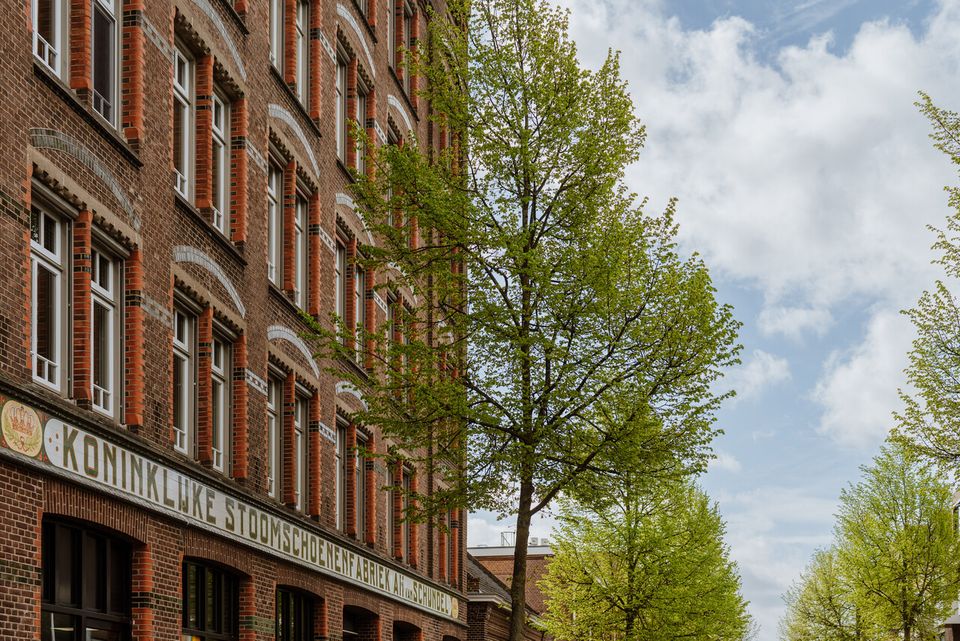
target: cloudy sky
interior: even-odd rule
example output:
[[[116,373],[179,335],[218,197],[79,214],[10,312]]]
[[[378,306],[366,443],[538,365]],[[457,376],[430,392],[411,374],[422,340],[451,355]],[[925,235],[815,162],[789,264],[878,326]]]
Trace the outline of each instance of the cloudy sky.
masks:
[[[914,105],[917,90],[927,91],[941,106],[960,109],[960,0],[561,0],[572,10],[572,30],[584,63],[595,68],[609,47],[623,52],[623,69],[650,137],[641,160],[629,173],[630,186],[660,210],[671,195],[677,196],[684,248],[705,255],[723,299],[734,304],[743,328],[744,362],[727,379],[740,395],[721,412],[724,434],[715,444],[718,457],[702,483],[719,504],[728,524],[728,541],[741,568],[745,594],[762,629],[758,641],[775,641],[783,594],[815,548],[829,543],[838,493],[874,454],[890,426],[913,331],[901,314],[936,277],[928,225],[941,225],[948,212],[943,186],[959,180],[947,159],[929,145],[929,127]],[[470,520],[470,544],[496,544],[504,525],[481,513]],[[549,520],[536,523],[534,535],[549,535]]]

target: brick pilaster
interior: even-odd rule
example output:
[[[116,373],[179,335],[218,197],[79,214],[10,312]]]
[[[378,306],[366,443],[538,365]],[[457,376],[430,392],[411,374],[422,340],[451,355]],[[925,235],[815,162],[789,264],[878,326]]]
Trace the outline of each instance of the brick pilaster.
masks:
[[[197,372],[196,393],[197,409],[196,413],[197,421],[197,457],[200,462],[206,464],[212,463],[212,437],[213,427],[212,404],[212,378],[213,309],[208,305],[197,317]]]
[[[92,212],[84,209],[78,215],[73,225],[73,323],[72,327],[73,337],[73,395],[79,406],[90,408],[92,394],[91,387],[92,368],[91,351],[92,322],[91,313],[91,254]]]
[[[131,613],[133,621],[133,641],[152,641],[154,637],[154,566],[152,552],[148,544],[134,549],[132,562],[131,593]]]
[[[378,20],[378,13],[380,9],[379,0],[369,0],[368,5],[366,18],[368,24],[373,31],[376,31]]]
[[[374,355],[376,348],[375,339],[374,335],[377,329],[375,302],[374,296],[375,274],[372,270],[368,270],[366,274],[364,295],[364,299],[363,303],[365,308],[366,330],[368,333],[364,338],[364,348],[365,352],[364,365],[368,371],[372,371],[374,367]]]
[[[321,315],[321,260],[327,256],[321,242],[321,213],[319,193],[315,192],[309,199],[309,220],[308,228],[309,240],[308,273],[308,313],[319,319]]]
[[[282,196],[283,216],[283,289],[292,297],[295,287],[295,271],[296,267],[295,260],[296,255],[295,240],[296,192],[296,161],[289,161],[283,174],[283,192]]]
[[[297,468],[296,453],[294,447],[295,435],[296,387],[296,379],[294,373],[289,373],[284,381],[282,405],[282,434],[280,446],[282,453],[282,480],[283,484],[282,491],[283,502],[292,507],[296,507],[296,488]]]
[[[69,86],[80,93],[81,99],[85,100],[92,88],[92,58],[91,54],[92,40],[92,3],[88,1],[64,3],[69,5],[69,37],[70,57]]]
[[[248,206],[247,183],[247,167],[248,119],[246,98],[242,97],[233,101],[231,105],[230,120],[231,149],[230,160],[231,164],[230,209],[231,214],[230,231],[231,240],[238,244],[245,244],[247,235],[247,212]]]
[[[406,560],[412,568],[417,568],[419,559],[419,524],[411,520],[409,529],[410,533],[410,558]],[[415,495],[418,491],[418,474],[414,470],[411,475],[410,486],[411,493]],[[412,509],[416,510],[417,502],[414,497],[410,497],[409,501]]]
[[[367,545],[371,547],[376,545],[377,521],[377,509],[376,511],[379,484],[377,482],[375,464],[376,459],[371,455],[363,459],[366,491],[365,496],[365,510],[366,516],[364,538]],[[367,443],[367,447],[371,453],[376,452],[376,442],[372,434]]]
[[[449,531],[442,526],[438,528],[437,541],[437,579],[441,581],[446,581],[448,577],[447,556]]]
[[[366,106],[366,113],[361,116],[365,119],[362,125],[365,130],[366,137],[369,142],[364,151],[367,155],[365,167],[367,178],[374,179],[376,174],[375,170],[376,166],[375,159],[377,144],[376,132],[375,125],[377,112],[376,107],[376,92],[372,88],[367,95]]]
[[[325,55],[320,38],[322,31],[322,8],[320,2],[311,6],[309,33],[310,79],[308,105],[310,117],[318,124],[321,117],[324,101],[322,63]]]
[[[351,123],[346,145],[346,166],[354,170],[357,166],[357,137],[354,132],[353,124],[358,122],[358,62],[355,56],[350,61],[347,66],[347,118],[349,123]]]
[[[314,625],[315,641],[326,641],[329,637],[328,614],[328,604],[326,599],[322,599],[317,605],[314,610]]]
[[[240,625],[239,634],[240,641],[256,641],[257,637],[257,615],[256,589],[255,580],[252,578],[241,580],[239,599],[239,609],[238,616]]]
[[[282,0],[284,3],[284,59],[282,65],[283,72],[285,82],[296,92],[296,85],[297,81],[296,72],[296,34],[297,0]],[[317,5],[314,9],[320,9]]]
[[[356,485],[357,445],[356,425],[351,422],[346,429],[346,441],[345,445],[346,457],[344,464],[345,488],[345,531],[348,536],[357,537],[357,489]]]
[[[144,48],[145,38],[141,22],[143,9],[143,0],[124,0],[121,39],[120,91],[121,95],[121,121],[124,137],[133,146],[139,145],[143,129],[144,72]]]
[[[410,31],[411,35],[410,52],[413,62],[417,61],[419,54],[420,20],[419,10],[416,3],[413,3],[413,13],[411,17],[412,22]],[[410,73],[410,93],[409,97],[415,111],[419,111],[419,98],[418,94],[419,86],[419,76],[415,73]]]
[[[419,248],[420,244],[420,234],[418,220],[416,216],[412,216],[408,218],[409,234],[409,245],[410,249],[415,250]]]
[[[195,204],[198,209],[205,210],[212,206],[212,133],[213,73],[213,65],[214,59],[212,55],[208,54],[197,58],[195,65],[196,122],[195,141]]]
[[[450,539],[451,553],[450,582],[455,586],[460,586],[461,548],[460,524],[462,521],[462,514],[460,510],[453,510],[451,517]]]
[[[321,403],[319,394],[314,394],[309,403],[309,411],[310,415],[308,444],[309,450],[309,495],[308,514],[318,519],[321,515],[321,476],[322,436],[320,432],[320,425],[322,413]]]
[[[124,421],[129,429],[136,431],[144,425],[144,351],[145,347],[143,297],[144,278],[141,248],[135,248],[124,262],[125,269],[124,332],[124,372],[125,416]]]
[[[236,12],[242,16],[247,13],[247,0],[234,0],[234,8]]]
[[[404,16],[403,0],[392,0],[395,20],[394,40],[395,58],[396,63],[395,72],[402,85],[406,71],[403,64],[407,44],[403,39],[405,14]]]
[[[232,403],[232,476],[236,479],[246,479],[248,475],[248,387],[246,383],[246,373],[248,362],[246,335],[242,334],[233,342],[233,374],[231,383]]]

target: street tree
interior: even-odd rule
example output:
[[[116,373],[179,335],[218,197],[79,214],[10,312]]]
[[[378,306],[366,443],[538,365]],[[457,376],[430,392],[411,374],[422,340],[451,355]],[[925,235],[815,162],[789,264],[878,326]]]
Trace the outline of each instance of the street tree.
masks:
[[[810,563],[798,581],[785,594],[786,613],[780,625],[780,636],[783,641],[866,641],[862,623],[849,587],[841,571],[836,547],[816,551]]]
[[[956,280],[960,275],[960,188],[954,186],[946,189],[951,212],[943,229],[931,228],[936,238],[933,248],[938,255],[934,262],[943,267],[945,278],[936,281],[931,289],[923,292],[916,306],[905,312],[911,320],[917,333],[909,353],[909,365],[906,372],[912,391],[900,393],[906,407],[898,416],[897,438],[956,473],[960,472],[960,344],[960,306],[956,297]],[[957,113],[937,107],[928,95],[922,94],[918,106],[933,126],[932,139],[935,147],[947,155],[955,165],[960,165],[960,117]]]
[[[750,631],[750,620],[740,590],[740,578],[723,539],[725,527],[715,505],[689,480],[666,483],[627,485],[616,490],[604,509],[580,506],[565,500],[560,515],[562,525],[553,533],[554,556],[540,585],[548,607],[543,617],[546,630],[558,641],[602,640],[633,641],[674,641],[682,639],[711,639],[717,641],[743,641]]]
[[[725,396],[714,385],[724,368],[738,362],[737,324],[729,307],[718,302],[704,260],[679,252],[673,202],[662,214],[652,214],[623,184],[625,168],[636,159],[645,137],[613,53],[594,71],[582,68],[568,33],[568,15],[544,0],[450,0],[447,17],[432,19],[425,47],[409,60],[408,72],[426,80],[416,99],[428,107],[435,135],[431,141],[407,140],[377,149],[370,173],[356,178],[356,205],[376,243],[362,248],[356,263],[377,276],[376,288],[392,313],[387,327],[353,329],[339,320],[339,332],[317,331],[318,352],[361,362],[363,368],[334,367],[363,394],[365,407],[355,419],[379,426],[396,445],[391,457],[427,450],[427,464],[445,478],[411,502],[411,518],[427,518],[454,503],[516,517],[510,641],[520,641],[524,622],[527,544],[531,521],[565,491],[585,496],[626,469],[673,476],[704,468],[715,433],[715,413]]]

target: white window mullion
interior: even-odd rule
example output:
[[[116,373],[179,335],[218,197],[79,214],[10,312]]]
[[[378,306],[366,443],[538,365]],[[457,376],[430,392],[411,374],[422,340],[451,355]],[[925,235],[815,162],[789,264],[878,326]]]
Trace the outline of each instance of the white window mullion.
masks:
[[[268,394],[267,405],[268,423],[267,446],[268,450],[267,473],[267,482],[268,496],[277,497],[277,487],[276,480],[278,472],[276,462],[278,451],[279,420],[278,409],[280,402],[280,383],[271,377],[268,381]]]
[[[267,263],[268,277],[271,282],[278,284],[282,256],[281,251],[281,211],[279,195],[280,191],[281,171],[271,164],[269,172],[268,185],[268,259]]]
[[[177,47],[174,51],[174,114],[173,143],[175,178],[175,189],[186,198],[190,198],[190,182],[191,178],[190,163],[190,146],[192,123],[192,62]]]
[[[219,96],[213,96],[212,156],[212,189],[213,225],[222,232],[226,233],[227,197],[228,186],[227,127],[228,120],[227,106]]]
[[[113,0],[91,0],[93,4],[92,37],[92,58],[93,108],[111,124],[115,125],[117,85],[117,57],[118,25]]]
[[[33,46],[34,55],[46,66],[59,76],[62,67],[60,54],[62,33],[63,7],[65,0],[33,0],[32,4]]]
[[[91,345],[91,385],[93,408],[111,416],[115,413],[116,385],[115,365],[117,342],[116,312],[117,306],[116,297],[118,289],[116,262],[95,249],[92,254],[91,289],[91,309],[92,336]]]

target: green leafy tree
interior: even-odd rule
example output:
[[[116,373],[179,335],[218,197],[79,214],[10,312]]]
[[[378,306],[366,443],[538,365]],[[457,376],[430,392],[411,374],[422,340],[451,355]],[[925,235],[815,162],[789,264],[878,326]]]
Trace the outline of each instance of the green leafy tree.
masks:
[[[363,393],[367,407],[356,419],[380,426],[396,446],[395,456],[421,455],[444,478],[413,502],[424,519],[454,503],[517,517],[512,585],[511,641],[520,641],[524,622],[527,544],[531,521],[565,491],[587,495],[626,469],[675,476],[705,466],[722,396],[713,387],[723,368],[737,362],[736,323],[729,306],[719,304],[706,267],[698,256],[684,257],[677,251],[673,204],[661,215],[650,215],[623,184],[624,168],[636,159],[644,139],[614,53],[594,72],[582,68],[568,33],[568,15],[543,0],[450,0],[448,16],[432,19],[427,45],[408,70],[428,80],[418,99],[429,107],[436,136],[431,144],[414,140],[378,149],[372,175],[357,177],[356,199],[376,243],[363,248],[361,264],[377,276],[381,298],[404,300],[390,325],[369,333],[360,341],[365,369],[333,365]],[[318,328],[320,350],[340,362],[354,358],[353,329],[341,326],[339,335]]]
[[[741,641],[746,638],[750,628],[737,570],[723,541],[724,525],[715,505],[688,480],[646,487],[626,485],[614,493],[603,510],[580,507],[569,501],[562,504],[561,525],[554,533],[554,555],[541,586],[548,606],[543,618],[547,631],[558,641],[604,640],[633,641],[672,641],[682,639],[710,639],[716,641]]]
[[[915,308],[906,312],[915,327],[917,335],[913,342],[906,373],[913,393],[900,392],[906,408],[898,416],[897,437],[921,453],[932,458],[956,472],[960,472],[960,359],[960,309],[956,296],[948,283],[960,277],[960,187],[948,187],[947,192],[952,213],[947,217],[946,229],[931,228],[937,236],[933,248],[940,256],[934,261],[943,268],[947,279],[936,281],[932,290],[924,291]],[[960,118],[957,113],[939,108],[926,94],[922,94],[917,105],[933,124],[932,139],[936,148],[948,155],[955,165],[960,165]]]
[[[798,581],[785,595],[787,610],[780,627],[780,636],[783,641],[865,641],[863,626],[849,587],[841,571],[836,547],[832,547],[815,553],[810,564]]]

